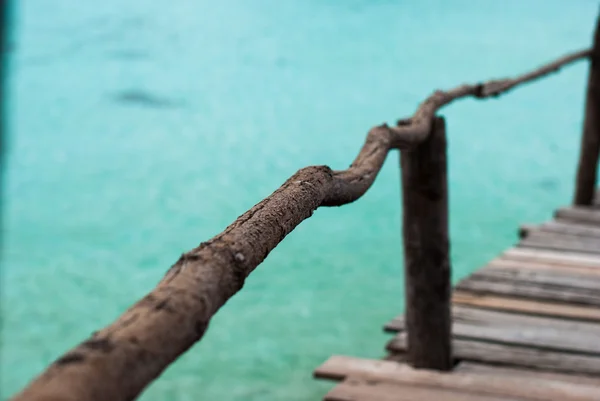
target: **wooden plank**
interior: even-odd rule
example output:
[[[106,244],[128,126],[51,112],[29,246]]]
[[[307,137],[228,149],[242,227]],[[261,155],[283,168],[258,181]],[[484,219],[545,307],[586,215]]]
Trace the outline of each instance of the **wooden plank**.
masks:
[[[450,343],[450,298],[451,290],[448,223],[448,206],[446,140],[445,123],[443,118],[435,117],[431,126],[431,131],[427,139],[413,149],[408,149],[401,152],[401,166],[403,217],[402,230],[403,234],[405,282],[406,316],[409,340],[408,358],[412,366],[417,367],[442,370],[449,370],[452,366]]]
[[[558,373],[533,370],[514,367],[498,366],[466,361],[462,361],[455,367],[455,371],[458,371],[466,373],[488,375],[494,377],[498,376],[517,377],[523,377],[540,378],[550,380],[568,382],[578,384],[584,384],[596,386],[600,385],[600,380],[597,378],[585,376],[571,375]]]
[[[562,274],[571,274],[575,276],[579,276],[586,277],[591,276],[596,278],[600,277],[600,268],[594,267],[587,267],[563,265],[540,262],[532,262],[500,258],[490,261],[486,267],[498,267],[503,269],[526,270],[535,270],[551,272]]]
[[[516,245],[519,247],[524,247],[540,249],[548,249],[560,251],[575,252],[596,254],[600,254],[600,240],[590,241],[566,238],[566,236],[554,235],[550,234],[546,235],[538,234],[530,234]]]
[[[502,344],[497,344],[472,340],[455,338],[452,342],[454,357],[460,360],[473,361],[497,365],[514,366],[563,373],[596,376],[600,377],[600,358],[593,356],[572,354],[554,351],[534,349],[526,347]],[[406,338],[404,333],[398,333],[387,345],[388,350],[394,352],[403,352],[406,348]]]
[[[529,377],[525,378],[501,376],[494,377],[480,374],[473,374],[458,372],[447,373],[428,370],[414,369],[407,365],[393,362],[338,356],[333,356],[315,371],[315,377],[340,380],[350,377],[357,378],[367,381],[386,382],[476,394],[531,400],[546,401],[550,400],[579,401],[598,400],[600,387],[590,385],[565,382]]]
[[[510,345],[524,346],[532,348],[600,356],[600,324],[563,320],[544,317],[526,316],[508,313],[453,305],[453,337],[461,339],[470,339]],[[405,324],[403,318],[399,316],[387,325],[388,330],[405,331]]]
[[[560,233],[534,230],[530,231],[526,239],[533,239],[543,241],[564,243],[568,245],[578,244],[584,247],[594,248],[598,248],[600,244],[600,237],[587,236],[581,235],[576,235],[565,233]]]
[[[597,208],[580,206],[578,207],[566,207],[558,209],[555,213],[555,217],[564,220],[580,223],[598,226],[600,225],[600,210]]]
[[[533,315],[555,317],[566,319],[595,322],[600,322],[600,309],[590,307],[551,303],[538,301],[488,295],[475,294],[461,291],[455,291],[453,295],[452,302],[457,305],[462,305],[481,308]]]
[[[545,232],[587,237],[592,238],[600,238],[600,227],[572,222],[568,220],[558,219],[544,223],[534,229]]]
[[[555,265],[600,268],[600,255],[585,254],[574,252],[561,252],[549,250],[545,250],[521,248],[510,248],[499,256],[503,259],[507,259],[550,264]]]
[[[391,352],[393,353],[388,353],[388,355],[383,358],[383,360],[390,361],[398,362],[407,363],[407,360],[406,353],[401,353]]]
[[[495,265],[488,265],[488,266],[472,273],[470,277],[477,279],[495,281],[518,281],[537,285],[552,286],[559,288],[567,287],[575,291],[588,291],[593,292],[600,291],[600,275],[589,276],[585,276],[573,274],[565,274],[565,272],[556,272],[552,271],[521,268],[522,269],[506,268]]]
[[[584,244],[570,243],[566,242],[556,241],[551,242],[537,239],[524,239],[517,244],[518,247],[534,249],[547,250],[552,250],[560,252],[575,252],[592,254],[596,255],[600,255],[600,251],[595,248],[590,247]]]
[[[541,301],[547,301],[559,303],[567,303],[579,305],[583,305],[600,306],[600,291],[590,292],[577,291],[568,287],[558,288],[550,286],[538,285],[534,283],[525,283],[516,281],[512,282],[498,282],[486,280],[481,280],[473,278],[469,278],[460,282],[456,287],[457,290],[478,294],[488,294]]]
[[[525,238],[533,234],[544,235],[557,235],[566,236],[573,239],[585,239],[589,240],[596,239],[600,239],[600,226],[596,226],[577,223],[559,219],[543,223],[538,225],[522,224],[519,228],[519,238]]]
[[[325,397],[324,400],[329,401],[441,401],[527,401],[523,398],[495,396],[454,391],[446,389],[433,388],[386,382],[378,382],[355,378],[349,378],[333,388]]]

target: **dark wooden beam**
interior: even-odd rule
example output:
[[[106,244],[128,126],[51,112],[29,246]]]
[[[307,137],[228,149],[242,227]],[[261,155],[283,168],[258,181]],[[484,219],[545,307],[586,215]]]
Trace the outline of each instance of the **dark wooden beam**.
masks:
[[[587,88],[585,107],[585,113],[580,155],[577,171],[575,195],[574,196],[574,204],[580,206],[589,206],[593,204],[596,189],[598,162],[600,150],[600,17],[597,22],[594,37],[594,41],[590,58],[590,67]]]
[[[445,123],[443,118],[437,116],[433,122],[431,131],[427,139],[413,150],[406,150],[401,153],[404,257],[405,263],[406,324],[408,335],[408,361],[413,367],[449,371],[452,367],[451,347],[450,276],[448,217],[447,168]]]

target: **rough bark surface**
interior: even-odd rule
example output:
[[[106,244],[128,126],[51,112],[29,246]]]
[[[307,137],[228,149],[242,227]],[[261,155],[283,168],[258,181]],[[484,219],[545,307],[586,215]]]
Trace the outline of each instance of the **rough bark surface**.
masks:
[[[408,347],[408,362],[414,367],[446,371],[452,369],[450,296],[451,292],[448,225],[448,203],[446,142],[445,123],[443,118],[434,118],[431,132],[426,140],[415,149],[402,151],[401,156],[405,285],[406,308],[405,313]]]
[[[340,206],[354,201],[363,195],[372,184],[390,149],[414,146],[426,139],[435,112],[441,107],[458,98],[470,96],[481,98],[498,95],[520,84],[559,69],[563,65],[588,57],[589,49],[559,59],[531,73],[513,79],[497,80],[475,85],[465,85],[447,92],[436,92],[422,104],[412,118],[404,121],[402,126],[393,128],[383,125],[371,129],[358,156],[347,170],[333,172],[328,166],[315,166],[301,169],[272,194],[241,216],[222,233],[185,254],[172,266],[156,288],[130,308],[112,324],[102,329],[55,361],[20,393],[12,399],[22,401],[111,401],[132,400],[173,361],[201,338],[209,323],[210,319],[227,300],[242,288],[245,279],[283,238],[320,206]]]
[[[589,206],[593,204],[596,190],[598,162],[600,151],[600,17],[597,22],[592,50],[586,97],[584,124],[580,155],[577,171],[575,196],[574,197],[574,204],[581,206]]]

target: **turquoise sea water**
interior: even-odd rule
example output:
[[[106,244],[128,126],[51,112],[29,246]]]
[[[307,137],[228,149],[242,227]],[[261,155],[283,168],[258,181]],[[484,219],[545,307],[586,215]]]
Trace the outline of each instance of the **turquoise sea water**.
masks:
[[[2,348],[0,356],[0,398],[6,399],[63,352],[115,317],[154,286],[181,253],[214,235],[303,166],[323,163],[340,170],[350,165],[370,126],[412,114],[419,102],[434,89],[521,72],[571,50],[589,46],[598,5],[596,1],[521,0],[323,1],[305,0],[139,1],[26,0],[17,3],[15,21],[15,47],[11,55],[9,148],[5,184],[2,273]],[[142,400],[319,400],[332,384],[313,381],[310,372],[332,354],[380,357],[386,338],[380,326],[403,309],[401,257],[398,156],[392,152],[373,188],[354,205],[318,211],[292,233],[249,278],[245,287],[215,317],[205,338],[149,387]],[[481,102],[465,100],[442,111],[448,120],[453,278],[461,278],[515,241],[518,223],[546,220],[554,208],[570,201],[582,120],[587,63],[580,63],[540,83],[523,88],[500,99]]]

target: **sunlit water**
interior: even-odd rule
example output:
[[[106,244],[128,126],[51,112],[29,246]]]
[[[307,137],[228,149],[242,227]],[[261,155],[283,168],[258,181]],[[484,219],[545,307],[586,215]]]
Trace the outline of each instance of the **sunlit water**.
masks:
[[[23,0],[17,6],[11,67],[9,156],[5,178],[2,308],[1,395],[6,399],[54,359],[96,329],[114,320],[124,309],[152,288],[181,253],[219,232],[238,216],[272,191],[300,167],[322,163],[341,170],[350,165],[370,126],[410,115],[422,99],[434,89],[521,72],[569,51],[588,46],[597,10],[597,1],[514,0],[508,1],[325,1],[305,0],[141,1]],[[359,201],[346,207],[319,210],[288,237],[249,278],[245,287],[216,315],[206,336],[146,391],[142,400],[317,400],[332,386],[312,380],[311,371],[332,354],[381,357],[386,338],[380,326],[403,309],[398,155],[391,154],[373,188]],[[582,120],[587,63],[580,63],[540,83],[527,86],[498,100],[458,102],[441,112],[448,120],[453,278],[458,280],[515,241],[518,223],[546,220],[554,208],[570,201]]]

